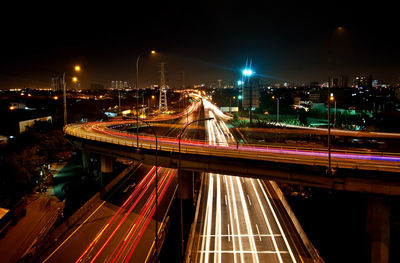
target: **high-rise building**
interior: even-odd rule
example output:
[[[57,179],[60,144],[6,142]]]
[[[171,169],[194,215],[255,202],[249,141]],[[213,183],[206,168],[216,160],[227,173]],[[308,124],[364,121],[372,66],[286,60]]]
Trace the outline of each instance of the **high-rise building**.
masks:
[[[359,88],[363,88],[372,87],[372,76],[367,77],[365,76],[357,76],[353,81],[353,83],[354,87]]]
[[[348,76],[344,75],[340,75],[336,77],[331,77],[330,79],[330,83],[331,87],[341,87],[339,88],[347,87],[348,85]]]
[[[111,89],[124,89],[129,88],[129,83],[126,81],[122,81],[114,80],[116,81],[111,81]]]
[[[51,77],[51,89],[54,91],[59,92],[63,90],[63,76],[61,75],[56,74]]]

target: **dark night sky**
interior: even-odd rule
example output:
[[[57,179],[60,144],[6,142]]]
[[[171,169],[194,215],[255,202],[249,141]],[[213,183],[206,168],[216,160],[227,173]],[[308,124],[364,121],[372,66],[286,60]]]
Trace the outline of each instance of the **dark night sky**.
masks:
[[[256,72],[269,77],[272,82],[285,81],[299,83],[326,80],[329,74],[328,57],[328,43],[331,38],[332,72],[346,74],[351,78],[356,75],[372,75],[383,82],[399,83],[399,68],[400,50],[396,39],[399,32],[399,22],[395,12],[396,7],[382,2],[370,5],[365,2],[358,5],[347,2],[322,2],[317,5],[293,5],[289,2],[280,7],[249,1],[234,4],[230,1],[220,1],[216,4],[202,2],[171,3],[160,5],[155,2],[138,6],[95,2],[91,3],[69,2],[52,4],[21,4],[3,5],[1,15],[0,88],[22,85],[35,86],[48,85],[51,73],[67,71],[76,63],[81,64],[83,69],[81,78],[84,83],[103,82],[108,84],[112,80],[134,80],[136,57],[141,51],[154,48],[162,53],[157,57],[143,56],[140,63],[142,85],[158,82],[158,62],[167,62],[169,83],[173,86],[180,84],[180,72],[185,71],[187,84],[207,82],[219,79],[226,81],[235,81],[247,58],[251,58]],[[339,34],[331,34],[338,25],[347,29]]]

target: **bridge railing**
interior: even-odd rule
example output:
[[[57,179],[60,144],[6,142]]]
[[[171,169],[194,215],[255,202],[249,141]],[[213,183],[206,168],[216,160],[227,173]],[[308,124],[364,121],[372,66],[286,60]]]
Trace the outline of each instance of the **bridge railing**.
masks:
[[[208,141],[191,139],[181,141],[181,153],[198,154],[212,156],[230,157],[287,162],[289,163],[294,161],[301,164],[327,166],[327,150],[323,148],[316,148],[285,146],[248,144],[235,144],[223,142],[217,142],[213,145],[208,144]],[[387,165],[381,163],[395,161],[399,170],[400,157],[394,153],[357,151],[334,149],[332,152],[332,167],[343,168],[360,168],[376,170],[377,169],[393,169],[393,164]],[[64,132],[70,135],[86,139],[133,147],[137,147],[136,134],[120,131],[109,134],[107,130],[96,130],[97,133],[92,133],[88,130],[80,129],[78,125],[69,125],[64,128]],[[178,139],[174,138],[162,136],[158,136],[158,150],[173,152],[179,152]],[[139,135],[139,148],[155,149],[154,141],[154,136],[146,135]],[[390,159],[375,160],[378,156],[387,157]],[[346,155],[352,155],[353,159],[346,159]],[[362,156],[356,160],[358,162],[353,161],[356,156]],[[376,162],[371,164],[372,157]],[[381,161],[379,165],[377,161]]]
[[[303,152],[326,153],[328,148],[320,147],[292,146],[269,144],[259,144],[237,143],[230,143],[225,141],[221,142],[215,141],[213,145],[210,145],[207,140],[189,139],[181,139],[181,145],[188,144],[195,146],[191,144],[196,144],[202,147],[213,148],[224,148],[232,150],[236,149],[239,150],[251,150],[260,149],[260,151],[269,150],[273,149],[282,151],[287,150],[300,152],[305,151]],[[346,154],[358,154],[374,156],[388,156],[399,157],[400,153],[385,152],[381,151],[363,150],[365,151],[358,150],[342,149],[334,148],[331,152]],[[137,135],[131,132],[116,130],[108,128],[104,128],[103,130],[97,129],[94,131],[101,133],[108,134],[108,133],[114,136],[122,138],[124,141],[124,145],[136,146],[135,142],[128,144],[126,138],[135,139]],[[172,144],[178,143],[177,138],[166,136],[160,136],[158,138],[160,143],[165,143],[169,142]],[[116,143],[116,140],[95,135],[90,135],[86,134],[87,139],[98,140],[108,140],[108,142],[115,141]],[[139,140],[154,141],[154,136],[147,134],[139,134]],[[74,136],[79,136],[81,133],[74,132]],[[70,134],[67,131],[68,126],[66,126],[63,131]],[[75,126],[78,124],[69,124]]]

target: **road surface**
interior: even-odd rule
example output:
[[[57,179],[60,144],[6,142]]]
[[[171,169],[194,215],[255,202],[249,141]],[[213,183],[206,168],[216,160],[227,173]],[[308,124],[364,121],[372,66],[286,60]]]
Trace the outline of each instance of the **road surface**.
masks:
[[[280,219],[281,218],[267,187],[262,180],[209,173],[204,175],[200,196],[198,213],[192,240],[189,243],[189,252],[186,262],[302,262],[305,253],[301,244],[295,244],[287,233],[287,228]],[[234,139],[224,121],[227,117],[217,108],[210,103],[204,101],[205,118],[215,118],[206,123],[207,136],[209,144],[214,145],[216,141],[228,144],[229,142],[234,143]]]

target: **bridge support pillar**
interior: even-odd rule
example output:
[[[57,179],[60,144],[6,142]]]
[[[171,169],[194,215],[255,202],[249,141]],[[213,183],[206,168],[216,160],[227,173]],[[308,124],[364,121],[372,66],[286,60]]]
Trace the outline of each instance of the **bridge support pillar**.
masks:
[[[389,197],[383,196],[373,195],[369,195],[367,203],[367,235],[369,244],[370,258],[370,263],[385,263],[389,262],[389,253],[390,231],[390,202]]]
[[[101,172],[104,173],[109,173],[113,172],[113,161],[112,157],[102,155],[101,158]]]
[[[89,172],[89,164],[90,156],[88,152],[83,150],[81,151],[82,155],[82,167],[85,174],[88,174]]]
[[[182,198],[185,199],[193,199],[193,183],[194,175],[192,172],[182,171],[183,174],[182,179]]]

